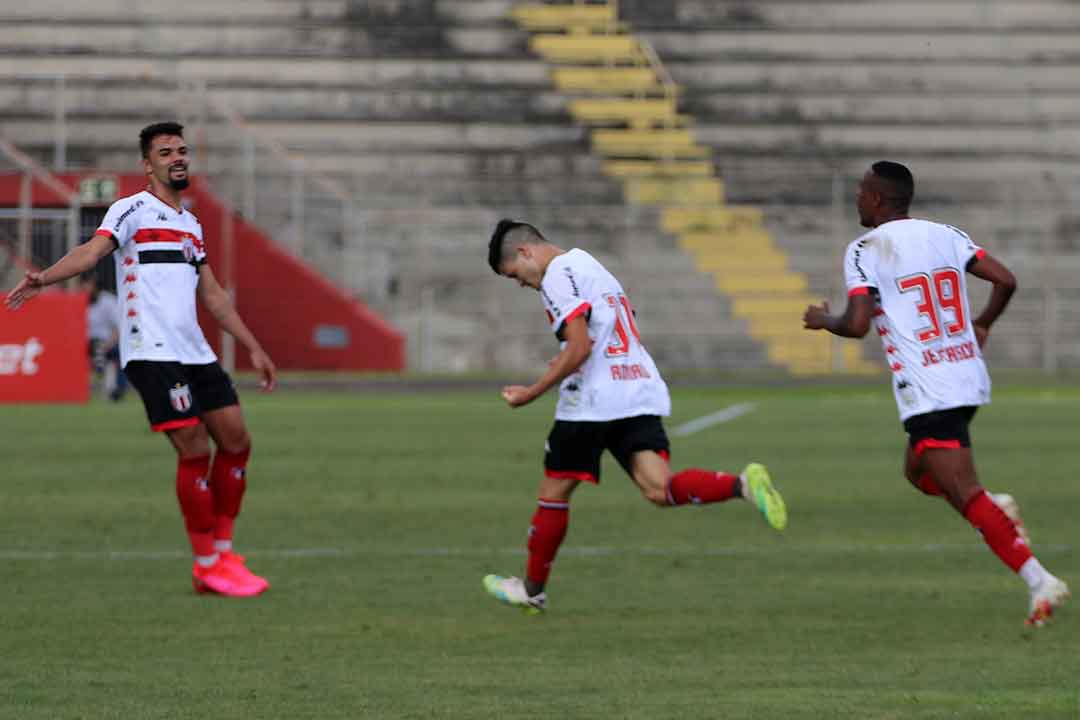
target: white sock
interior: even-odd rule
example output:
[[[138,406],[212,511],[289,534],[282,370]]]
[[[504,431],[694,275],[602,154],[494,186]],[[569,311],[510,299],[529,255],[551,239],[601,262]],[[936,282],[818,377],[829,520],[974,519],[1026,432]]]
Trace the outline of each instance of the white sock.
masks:
[[[740,474],[739,478],[740,486],[740,491],[742,499],[749,501],[752,500],[747,480],[744,474]]]
[[[207,556],[196,556],[195,559],[196,563],[203,567],[209,567],[213,565],[218,561],[219,557],[218,553],[214,553],[213,555]]]
[[[1052,575],[1040,564],[1036,557],[1032,556],[1023,564],[1019,570],[1019,574],[1023,580],[1027,583],[1029,589],[1034,590]]]
[[[213,544],[214,550],[220,553],[225,552],[231,552],[232,548],[232,540],[216,539]]]

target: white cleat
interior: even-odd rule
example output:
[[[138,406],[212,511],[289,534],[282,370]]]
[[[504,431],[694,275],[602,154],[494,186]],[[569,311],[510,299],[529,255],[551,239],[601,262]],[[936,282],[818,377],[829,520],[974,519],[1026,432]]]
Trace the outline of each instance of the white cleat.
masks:
[[[521,608],[526,614],[533,615],[539,614],[546,610],[546,594],[542,592],[534,596],[529,596],[522,580],[514,576],[506,577],[490,574],[483,578],[483,585],[486,591],[501,602],[513,606]]]
[[[1005,493],[989,493],[991,499],[1013,522],[1021,539],[1030,547],[1030,537],[1027,531],[1021,516],[1019,505],[1012,495]]]
[[[1027,626],[1042,627],[1051,617],[1054,610],[1061,607],[1070,596],[1069,588],[1065,582],[1053,576],[1048,576],[1038,587],[1031,592],[1030,610],[1029,615],[1025,622]]]

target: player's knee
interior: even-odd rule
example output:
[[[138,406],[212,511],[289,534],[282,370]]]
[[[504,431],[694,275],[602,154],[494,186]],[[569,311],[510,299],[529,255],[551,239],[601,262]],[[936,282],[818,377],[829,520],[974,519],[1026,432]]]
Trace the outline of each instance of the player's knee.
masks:
[[[659,507],[668,507],[669,505],[666,488],[662,487],[649,486],[642,489],[642,493],[645,499],[651,503]]]
[[[170,438],[174,445],[180,459],[188,459],[210,455],[210,444],[208,434],[204,425],[199,424],[170,431]]]
[[[223,439],[219,448],[229,453],[238,454],[250,450],[251,444],[251,439],[250,435],[245,428],[241,427],[238,431],[229,434]]]

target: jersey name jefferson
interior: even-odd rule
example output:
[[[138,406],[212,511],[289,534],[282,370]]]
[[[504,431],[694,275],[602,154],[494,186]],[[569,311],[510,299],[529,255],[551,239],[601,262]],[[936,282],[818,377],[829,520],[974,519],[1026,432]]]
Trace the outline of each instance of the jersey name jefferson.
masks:
[[[885,223],[850,244],[845,255],[845,276],[849,295],[877,293],[873,324],[882,342],[893,379],[894,392],[902,420],[915,415],[957,407],[987,404],[990,399],[990,379],[974,333],[967,293],[966,272],[969,265],[986,253],[964,233],[955,227],[917,219],[905,219]]]

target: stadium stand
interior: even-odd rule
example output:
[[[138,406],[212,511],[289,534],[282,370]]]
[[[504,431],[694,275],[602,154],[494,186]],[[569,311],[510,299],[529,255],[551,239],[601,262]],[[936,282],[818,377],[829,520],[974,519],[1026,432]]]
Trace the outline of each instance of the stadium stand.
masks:
[[[62,160],[67,168],[130,171],[135,160],[131,139],[139,124],[170,115],[207,130],[200,148],[209,176],[246,163],[243,146],[207,108],[227,103],[259,137],[282,147],[296,165],[255,160],[258,223],[408,333],[411,367],[438,370],[535,367],[551,353],[550,339],[536,321],[535,300],[487,278],[482,249],[488,230],[501,215],[529,217],[560,243],[593,249],[626,282],[657,360],[667,368],[787,367],[786,357],[770,357],[765,338],[799,332],[784,293],[837,298],[840,252],[859,231],[851,219],[854,182],[870,161],[886,156],[909,163],[919,180],[919,213],[965,227],[990,248],[1045,283],[1028,282],[1001,328],[1026,340],[992,345],[991,359],[1006,366],[1047,366],[1047,345],[1059,348],[1052,363],[1080,364],[1080,347],[1067,334],[1078,222],[1069,214],[1080,147],[1080,7],[1067,0],[890,2],[699,1],[523,5],[506,0],[268,0],[258,3],[188,2],[179,26],[174,2],[109,0],[88,4],[43,0],[7,10],[0,24],[0,133],[45,163],[55,160],[57,112],[66,118]],[[792,271],[768,291],[786,325],[754,332],[735,294],[747,276],[732,256],[705,250],[705,232],[663,209],[675,198],[693,205],[756,207],[757,223],[736,235],[737,256],[757,267]],[[349,196],[342,209],[321,209],[316,191],[305,191],[305,212],[296,216],[295,188],[312,174],[327,178]],[[678,90],[668,90],[647,61],[645,45],[653,47]],[[220,194],[242,208],[245,190],[222,181]],[[826,368],[859,365],[858,358],[830,356]],[[611,96],[587,99],[580,91],[600,85]]]

